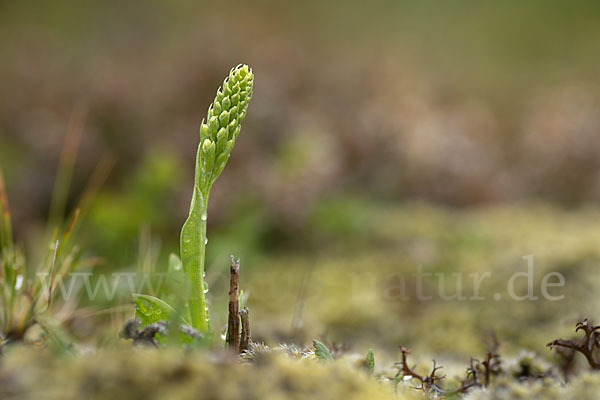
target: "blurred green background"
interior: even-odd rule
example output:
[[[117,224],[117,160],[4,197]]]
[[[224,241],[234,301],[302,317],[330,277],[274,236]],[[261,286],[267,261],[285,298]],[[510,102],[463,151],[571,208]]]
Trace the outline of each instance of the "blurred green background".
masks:
[[[298,291],[309,270],[330,264],[332,273],[345,274],[346,260],[360,254],[357,270],[381,268],[387,254],[406,263],[411,254],[440,244],[442,258],[415,256],[414,263],[427,259],[434,268],[471,268],[463,258],[479,250],[489,261],[488,244],[522,243],[523,233],[517,227],[506,241],[503,234],[470,229],[489,220],[477,211],[495,206],[492,216],[500,233],[508,220],[536,222],[536,216],[555,222],[575,211],[582,224],[591,215],[579,210],[600,200],[600,5],[595,1],[369,1],[157,1],[58,1],[48,2],[0,1],[0,165],[5,173],[19,241],[31,247],[44,230],[58,163],[68,132],[83,127],[68,203],[72,209],[98,164],[109,158],[114,166],[90,210],[78,240],[88,254],[104,258],[104,270],[124,269],[147,262],[164,269],[168,253],[177,251],[179,230],[188,212],[198,126],[227,70],[241,62],[251,65],[256,75],[253,101],[230,163],[214,188],[210,202],[208,264],[217,288],[231,253],[241,257],[249,277],[288,269],[285,264],[301,264],[289,292]],[[440,240],[434,229],[454,231],[465,233],[453,241]],[[559,233],[564,231],[560,223],[547,222],[540,231]],[[414,232],[401,224],[434,226],[432,231]],[[280,304],[282,312],[294,309],[297,299]],[[508,263],[517,269],[520,254]]]

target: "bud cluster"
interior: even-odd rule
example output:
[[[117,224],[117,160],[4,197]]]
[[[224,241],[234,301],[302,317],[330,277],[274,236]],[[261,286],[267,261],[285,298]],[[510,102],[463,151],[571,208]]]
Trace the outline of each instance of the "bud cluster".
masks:
[[[246,65],[239,65],[231,70],[228,77],[224,81],[222,87],[218,89],[216,96],[208,111],[207,118],[202,122],[200,130],[200,141],[201,145],[200,156],[200,187],[203,192],[207,191],[223,170],[229,157],[237,137],[241,129],[241,123],[246,115],[248,104],[252,96],[253,84],[254,77],[251,69]]]

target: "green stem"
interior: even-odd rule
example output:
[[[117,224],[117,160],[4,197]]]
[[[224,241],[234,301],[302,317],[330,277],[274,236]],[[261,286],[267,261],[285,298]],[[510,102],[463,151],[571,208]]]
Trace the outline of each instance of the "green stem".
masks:
[[[209,320],[204,290],[204,273],[207,219],[208,191],[202,192],[199,185],[201,172],[198,167],[196,170],[196,182],[192,199],[189,216],[184,225],[181,232],[180,244],[181,252],[181,259],[187,283],[187,302],[190,314],[191,323],[193,327],[203,333],[207,333],[210,331]],[[200,151],[199,150],[197,165],[199,164]]]
[[[205,299],[205,282],[204,278],[205,274],[205,258],[206,250],[207,228],[207,218],[201,216],[200,221],[200,237],[199,241],[200,255],[200,261],[199,266],[196,271],[197,271],[197,288],[195,292],[199,294],[197,302],[194,306],[198,309],[198,318],[197,316],[198,326],[193,326],[202,332],[207,332],[211,329],[209,323],[210,319],[208,310],[208,306]],[[206,216],[208,207],[208,196],[204,197],[203,210],[203,215]]]

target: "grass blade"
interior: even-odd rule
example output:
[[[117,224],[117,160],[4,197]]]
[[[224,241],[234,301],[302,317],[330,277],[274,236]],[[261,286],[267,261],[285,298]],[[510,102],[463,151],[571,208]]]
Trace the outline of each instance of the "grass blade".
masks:
[[[0,167],[0,255],[3,249],[12,249],[13,245],[12,231],[11,218],[8,199],[6,189],[3,173]]]
[[[80,142],[88,112],[88,107],[80,103],[75,106],[68,123],[66,135],[57,171],[51,200],[48,225],[49,229],[62,226],[66,209],[68,196]]]

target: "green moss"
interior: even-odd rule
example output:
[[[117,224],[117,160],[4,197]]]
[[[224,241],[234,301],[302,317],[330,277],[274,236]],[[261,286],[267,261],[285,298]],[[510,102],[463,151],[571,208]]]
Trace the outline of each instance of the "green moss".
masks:
[[[164,351],[122,349],[121,351],[106,351],[76,358],[59,359],[35,352],[19,349],[10,353],[0,366],[0,397],[59,399],[63,400],[87,398],[102,399],[264,399],[301,399],[310,398],[333,399],[396,399],[389,384],[379,383],[366,374],[343,363],[320,363],[311,359],[294,359],[279,353],[272,353],[252,365],[243,365],[223,354],[210,356],[196,353],[186,353],[174,350]]]
[[[600,288],[600,272],[594,267],[600,259],[598,209],[568,211],[532,203],[513,206],[500,206],[466,210],[451,210],[423,204],[406,204],[401,206],[375,207],[365,210],[374,219],[368,226],[369,234],[350,245],[329,247],[325,244],[322,250],[313,254],[272,256],[261,261],[260,267],[245,276],[244,286],[250,294],[249,302],[255,321],[254,332],[269,341],[275,342],[290,336],[291,314],[303,300],[304,305],[302,335],[298,336],[308,341],[326,331],[330,340],[352,343],[364,349],[374,346],[394,350],[399,344],[438,355],[443,354],[468,360],[471,355],[481,353],[486,332],[494,331],[504,344],[503,351],[515,355],[523,348],[532,350],[542,357],[551,357],[545,344],[556,337],[572,335],[572,322],[583,315],[599,319],[597,293]],[[434,297],[428,301],[419,301],[415,295],[415,274],[419,265],[428,273],[446,273],[444,287],[449,295],[456,292],[454,273],[463,274],[463,295],[473,296],[470,274],[489,272],[493,275],[482,282],[480,293],[486,300],[447,301],[435,296],[440,282],[434,277],[423,280],[424,291]],[[507,283],[513,273],[526,270],[526,261],[522,257],[529,254],[535,255],[534,286],[538,301],[516,301],[508,298]],[[549,272],[561,272],[567,283],[555,293],[566,295],[563,301],[543,300],[540,291],[542,277]],[[517,280],[517,292],[521,293],[527,288]],[[401,300],[402,284],[410,300]],[[308,288],[302,301],[300,295],[303,284]],[[335,237],[345,230],[330,230]],[[497,292],[503,296],[498,302],[493,297]]]

